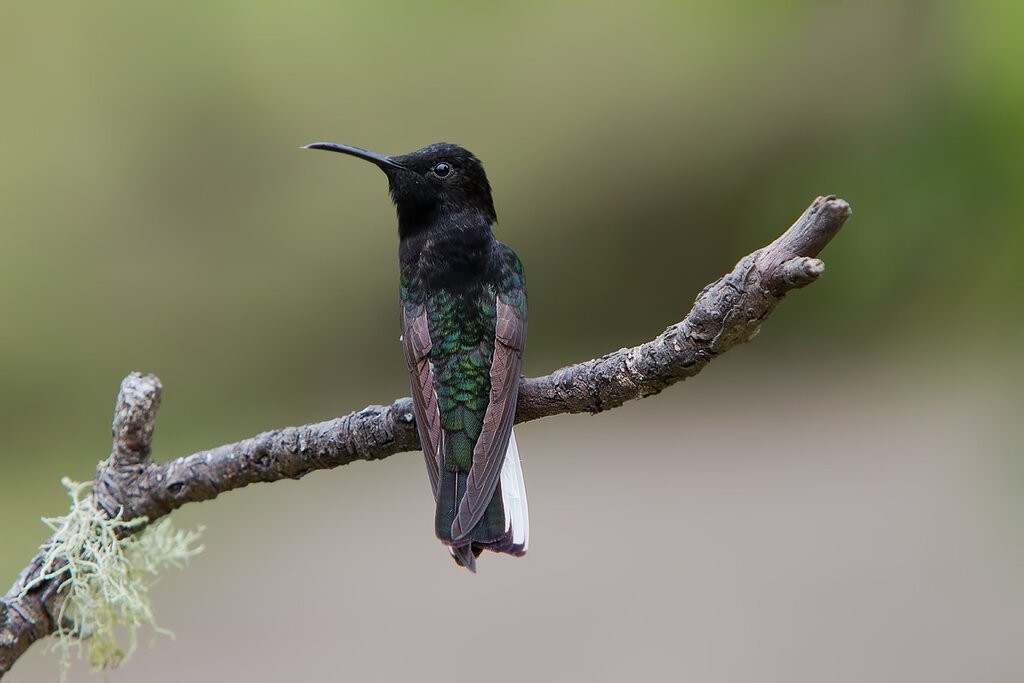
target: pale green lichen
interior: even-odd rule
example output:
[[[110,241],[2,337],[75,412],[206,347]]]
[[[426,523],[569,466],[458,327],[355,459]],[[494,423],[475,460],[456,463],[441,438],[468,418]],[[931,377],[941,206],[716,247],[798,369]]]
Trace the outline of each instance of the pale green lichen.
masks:
[[[45,554],[44,571],[26,590],[43,580],[56,578],[61,580],[61,591],[65,596],[58,615],[55,648],[60,651],[63,672],[67,670],[72,654],[83,655],[83,641],[87,647],[87,661],[96,670],[117,666],[129,657],[137,645],[139,626],[149,625],[156,634],[173,635],[157,625],[152,613],[148,591],[164,565],[183,567],[189,558],[201,552],[202,547],[195,544],[202,530],[191,531],[175,530],[167,517],[137,533],[132,532],[148,522],[144,517],[125,522],[120,515],[112,519],[97,508],[90,493],[91,484],[74,482],[64,477],[62,482],[73,501],[68,515],[43,520],[55,533],[41,549]],[[122,646],[115,629],[124,635],[127,644]]]

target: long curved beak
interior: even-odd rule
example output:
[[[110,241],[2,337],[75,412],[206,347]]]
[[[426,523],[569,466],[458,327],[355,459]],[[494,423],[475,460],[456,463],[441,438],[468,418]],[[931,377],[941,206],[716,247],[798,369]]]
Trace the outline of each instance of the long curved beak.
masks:
[[[392,160],[390,157],[371,152],[360,148],[328,142],[316,142],[303,146],[304,149],[311,149],[331,151],[349,155],[369,161],[382,169],[387,168],[406,169],[406,167]]]

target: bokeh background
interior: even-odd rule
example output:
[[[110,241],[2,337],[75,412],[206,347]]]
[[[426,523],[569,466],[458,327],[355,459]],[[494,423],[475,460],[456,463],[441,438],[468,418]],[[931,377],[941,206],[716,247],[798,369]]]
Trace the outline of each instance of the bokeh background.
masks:
[[[155,591],[156,618],[178,635],[141,649],[110,681],[291,680],[439,681],[486,676],[490,680],[1020,681],[1024,674],[1020,349],[1024,245],[1019,198],[1024,176],[1024,4],[1009,2],[606,2],[270,2],[0,3],[0,435],[0,579],[10,583],[47,534],[39,519],[67,509],[60,476],[88,479],[109,448],[111,410],[120,377],[135,369],[159,374],[166,388],[156,436],[156,458],[168,459],[275,427],[321,420],[407,393],[397,330],[396,230],[383,175],[359,161],[297,149],[323,139],[399,154],[438,140],[458,141],[484,159],[495,191],[500,235],[526,263],[531,296],[529,375],[649,339],[685,314],[698,290],[783,230],[817,194],[837,193],[852,204],[855,216],[825,252],[825,279],[785,301],[754,343],[728,353],[693,381],[606,415],[553,418],[519,427],[533,515],[533,543],[527,559],[485,557],[477,577],[456,570],[431,534],[431,501],[419,454],[410,454],[233,493],[174,514],[180,526],[206,525],[206,549],[186,571],[169,571]],[[12,683],[57,679],[57,660],[38,645],[11,672]],[[76,665],[70,680],[100,680]]]

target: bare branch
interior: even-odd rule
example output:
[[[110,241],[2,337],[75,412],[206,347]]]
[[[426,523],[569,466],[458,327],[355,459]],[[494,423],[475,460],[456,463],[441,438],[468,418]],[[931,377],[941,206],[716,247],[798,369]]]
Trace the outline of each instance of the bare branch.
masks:
[[[358,460],[374,460],[420,448],[410,398],[400,398],[390,406],[374,406],[328,421],[266,432],[245,440],[189,455],[161,465],[150,461],[150,444],[162,386],[156,376],[133,373],[124,379],[115,409],[112,455],[98,467],[93,493],[97,505],[112,517],[121,509],[126,520],[145,517],[150,523],[187,503],[212,499],[221,493],[256,483],[299,478],[313,470],[333,468]],[[738,344],[749,340],[787,292],[815,281],[825,271],[823,262],[815,258],[850,216],[850,207],[844,200],[820,196],[784,234],[767,246],[743,258],[730,273],[703,289],[686,317],[649,342],[558,370],[544,377],[525,379],[520,386],[517,423],[563,413],[600,412],[655,393],[698,373],[710,360]],[[0,678],[34,641],[52,632],[61,597],[55,580],[37,581],[43,571],[41,554],[32,560],[0,603]]]
[[[743,258],[730,273],[705,288],[698,296],[688,316],[650,342],[559,370],[545,377],[526,380],[520,388],[518,422],[560,413],[597,412],[620,406],[626,401],[655,394],[674,383],[695,375],[714,357],[753,337],[764,320],[788,291],[810,283],[824,272],[824,263],[814,258],[842,226],[851,213],[846,201],[832,197],[819,197],[787,231],[771,244]]]

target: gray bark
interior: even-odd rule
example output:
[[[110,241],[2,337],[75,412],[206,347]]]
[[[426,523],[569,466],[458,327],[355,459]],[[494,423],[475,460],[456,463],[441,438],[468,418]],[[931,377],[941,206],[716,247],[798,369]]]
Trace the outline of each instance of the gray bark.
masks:
[[[98,468],[92,493],[96,504],[111,517],[123,510],[124,520],[146,517],[150,523],[187,503],[212,499],[221,493],[256,483],[299,478],[313,470],[333,468],[358,460],[375,460],[420,448],[410,398],[400,398],[389,406],[373,406],[330,421],[280,429],[159,464],[151,460],[151,439],[162,386],[156,376],[133,373],[124,379],[115,407],[112,453]],[[767,246],[743,258],[731,272],[703,289],[686,317],[649,342],[558,370],[547,376],[522,380],[516,423],[563,413],[600,412],[658,392],[677,382],[697,374],[712,358],[749,339],[788,291],[813,283],[825,271],[823,262],[815,258],[851,215],[848,203],[834,197],[819,197],[784,234]],[[34,584],[44,569],[42,553],[32,559],[0,603],[0,678],[32,643],[54,631],[62,596],[59,577]]]

